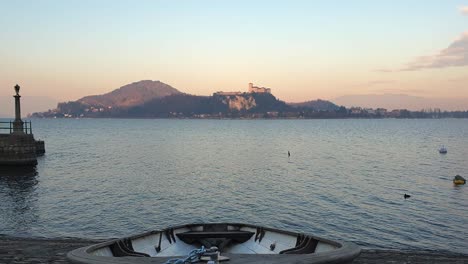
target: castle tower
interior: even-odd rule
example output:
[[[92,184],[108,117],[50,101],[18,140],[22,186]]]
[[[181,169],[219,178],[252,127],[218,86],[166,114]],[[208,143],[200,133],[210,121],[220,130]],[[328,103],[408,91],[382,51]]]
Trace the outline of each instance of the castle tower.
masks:
[[[253,93],[253,83],[249,83],[249,93]]]

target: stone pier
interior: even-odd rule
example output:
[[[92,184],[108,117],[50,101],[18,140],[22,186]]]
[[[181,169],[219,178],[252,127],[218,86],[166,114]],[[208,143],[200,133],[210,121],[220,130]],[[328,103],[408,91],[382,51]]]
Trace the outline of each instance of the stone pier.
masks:
[[[0,122],[0,133],[6,131],[8,132],[0,135],[0,165],[23,166],[33,166],[37,164],[37,156],[43,155],[45,152],[45,145],[44,141],[36,141],[32,133],[31,122],[29,121],[23,121],[21,118],[20,96],[19,94],[20,86],[16,85],[14,88],[16,93],[13,97],[15,98],[15,117],[14,121],[4,122]]]
[[[0,165],[37,165],[37,151],[36,142],[34,139],[33,135],[23,134],[13,134],[7,135],[0,135]]]

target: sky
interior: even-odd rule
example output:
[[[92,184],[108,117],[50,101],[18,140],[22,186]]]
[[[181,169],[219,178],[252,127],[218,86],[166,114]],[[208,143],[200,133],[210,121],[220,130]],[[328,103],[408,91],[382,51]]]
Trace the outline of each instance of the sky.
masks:
[[[61,101],[76,100],[84,96],[109,92],[126,84],[141,80],[159,80],[187,93],[199,95],[209,95],[217,91],[246,91],[249,82],[272,89],[274,95],[288,103],[316,99],[331,99],[346,95],[399,94],[426,97],[432,100],[452,98],[467,98],[468,109],[468,0],[358,1],[254,1],[176,0],[156,1],[92,1],[82,0],[56,1],[44,0],[16,1],[0,0],[0,96],[11,96],[16,82],[22,86],[22,93],[31,96],[45,96]]]

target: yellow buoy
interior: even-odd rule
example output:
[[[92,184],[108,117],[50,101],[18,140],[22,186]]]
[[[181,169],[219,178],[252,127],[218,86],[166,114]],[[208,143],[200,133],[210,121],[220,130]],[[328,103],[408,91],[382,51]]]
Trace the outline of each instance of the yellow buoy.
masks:
[[[453,180],[453,183],[456,185],[462,185],[466,183],[466,180],[462,177],[460,175],[456,175]]]

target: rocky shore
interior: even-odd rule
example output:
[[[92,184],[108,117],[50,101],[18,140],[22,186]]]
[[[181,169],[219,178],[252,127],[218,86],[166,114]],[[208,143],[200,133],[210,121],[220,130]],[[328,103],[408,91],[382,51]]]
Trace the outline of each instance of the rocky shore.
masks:
[[[72,238],[49,239],[39,238],[23,238],[4,236],[0,236],[0,263],[16,263],[20,264],[31,263],[69,263],[66,258],[66,253],[74,249],[103,241],[101,240],[92,240]],[[457,264],[468,263],[468,255],[449,252],[418,251],[374,250],[366,249],[361,254],[353,263],[358,264],[401,264],[406,263],[421,264],[425,263]]]

